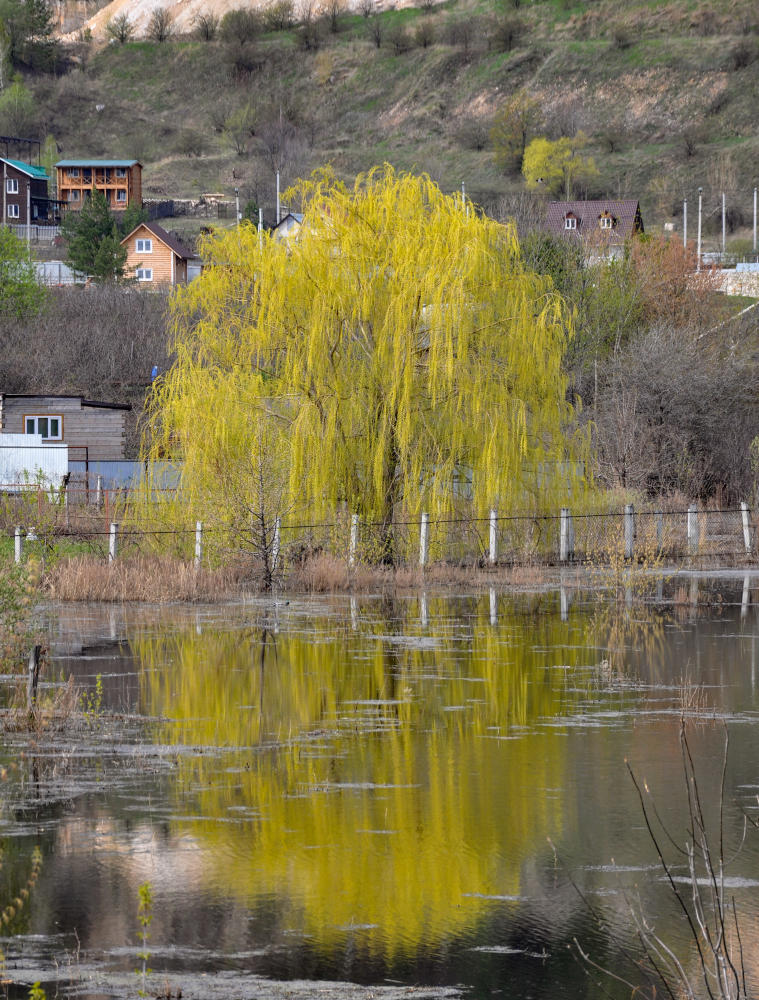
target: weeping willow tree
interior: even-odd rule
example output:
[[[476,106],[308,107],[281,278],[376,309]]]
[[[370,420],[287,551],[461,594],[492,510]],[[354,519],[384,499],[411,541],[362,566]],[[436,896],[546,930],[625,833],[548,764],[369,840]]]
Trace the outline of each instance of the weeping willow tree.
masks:
[[[296,510],[329,517],[339,503],[376,525],[387,540],[394,515],[449,514],[463,497],[472,515],[482,515],[496,502],[501,509],[555,509],[581,471],[584,441],[575,430],[561,363],[571,324],[565,305],[548,280],[523,266],[515,230],[484,217],[460,199],[444,195],[429,178],[397,173],[387,165],[359,178],[350,190],[321,170],[289,194],[305,213],[297,238],[277,240],[246,225],[207,241],[202,251],[209,264],[200,278],[174,296],[172,310],[174,365],[151,396],[148,458],[171,455],[182,462],[181,504],[185,521],[189,508],[266,548],[269,539],[262,515]]]

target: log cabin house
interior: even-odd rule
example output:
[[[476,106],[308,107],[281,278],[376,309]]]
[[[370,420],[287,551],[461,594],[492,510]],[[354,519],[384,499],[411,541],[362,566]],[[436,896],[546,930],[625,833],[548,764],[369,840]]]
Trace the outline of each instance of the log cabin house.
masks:
[[[48,197],[48,176],[43,168],[18,160],[0,157],[2,173],[2,223],[13,226],[57,224],[60,220],[61,203]]]
[[[109,461],[125,459],[125,432],[126,412],[132,409],[130,404],[101,402],[79,396],[19,394],[0,394],[0,442],[3,434],[40,434],[44,443],[66,443],[69,447],[69,460],[89,461]]]
[[[155,222],[146,222],[139,225],[120,242],[126,247],[127,255],[125,266],[125,274],[135,277],[141,287],[151,288],[157,285],[168,285],[186,284],[190,278],[188,274],[188,263],[197,260],[195,255]]]
[[[123,211],[131,204],[142,205],[141,171],[143,166],[136,160],[103,160],[73,159],[60,161],[56,164],[58,197],[72,210],[79,210],[93,190],[100,190],[104,195],[109,208],[114,211]]]

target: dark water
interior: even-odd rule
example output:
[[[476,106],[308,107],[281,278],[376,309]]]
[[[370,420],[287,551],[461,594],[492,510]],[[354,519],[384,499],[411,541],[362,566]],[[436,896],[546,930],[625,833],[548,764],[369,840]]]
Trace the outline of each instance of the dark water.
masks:
[[[759,773],[756,595],[727,580],[700,586],[712,603],[692,606],[690,590],[668,605],[612,605],[578,598],[482,596],[281,601],[202,609],[50,608],[54,676],[73,676],[87,694],[84,723],[35,740],[8,733],[4,739],[2,903],[13,898],[28,878],[35,844],[44,856],[38,881],[9,924],[5,946],[11,978],[15,963],[65,987],[81,967],[132,974],[138,963],[138,887],[149,881],[154,891],[148,960],[158,983],[180,972],[252,973],[274,978],[455,986],[468,995],[568,998],[602,995],[598,974],[578,959],[578,945],[601,966],[636,976],[624,953],[636,947],[635,919],[649,918],[691,975],[697,972],[689,934],[659,865],[626,759],[677,842],[687,837],[688,813],[679,735],[683,712],[708,827],[718,844],[719,792],[726,732],[730,740],[725,781],[724,854],[733,857],[745,814],[756,816]],[[759,983],[754,939],[759,931],[759,831],[752,830],[726,874],[740,917],[749,978]],[[683,859],[666,843],[676,876],[684,875]],[[629,996],[630,989],[604,981],[614,996]]]

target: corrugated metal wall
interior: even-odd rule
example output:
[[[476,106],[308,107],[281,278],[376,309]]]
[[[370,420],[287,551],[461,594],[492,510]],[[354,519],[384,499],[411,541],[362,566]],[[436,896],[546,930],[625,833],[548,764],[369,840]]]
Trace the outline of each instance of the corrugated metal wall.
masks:
[[[19,434],[3,434],[0,438],[0,489],[26,484],[36,485],[40,483],[58,488],[69,469],[68,446],[62,443],[52,443],[44,444],[41,435]]]

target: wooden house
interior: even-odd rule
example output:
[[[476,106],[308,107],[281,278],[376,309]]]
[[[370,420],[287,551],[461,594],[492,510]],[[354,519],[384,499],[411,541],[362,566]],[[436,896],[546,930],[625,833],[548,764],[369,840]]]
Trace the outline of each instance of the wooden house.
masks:
[[[116,211],[123,211],[132,203],[142,206],[141,165],[137,160],[107,160],[74,159],[59,161],[56,165],[58,198],[66,203],[71,210],[79,210],[94,190],[102,192],[110,209]]]
[[[71,460],[97,461],[118,460],[125,458],[125,432],[126,412],[131,409],[131,404],[101,402],[77,396],[21,394],[0,394],[0,433],[40,435],[44,443],[67,443]]]
[[[604,200],[549,202],[546,218],[546,229],[556,235],[581,242],[586,256],[591,259],[608,259],[621,256],[626,243],[634,236],[645,232],[639,202],[631,199],[623,200],[608,199]]]
[[[141,286],[149,288],[158,285],[170,285],[185,284],[189,281],[188,264],[197,261],[196,256],[155,222],[146,222],[139,225],[120,242],[127,250],[125,273],[136,278]]]
[[[2,222],[8,225],[38,225],[53,224],[60,221],[59,203],[48,197],[48,176],[44,169],[21,161],[0,157],[2,168]]]

